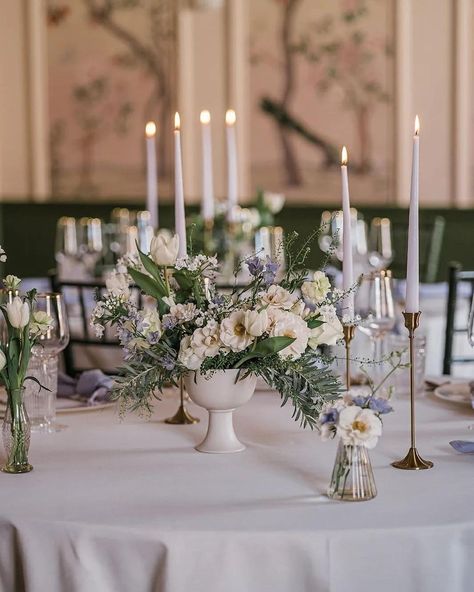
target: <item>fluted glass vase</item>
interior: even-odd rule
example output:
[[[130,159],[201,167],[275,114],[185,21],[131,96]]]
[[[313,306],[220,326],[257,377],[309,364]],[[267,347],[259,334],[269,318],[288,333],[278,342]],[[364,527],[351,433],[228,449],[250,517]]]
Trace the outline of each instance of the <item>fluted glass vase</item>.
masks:
[[[28,459],[31,431],[31,425],[24,404],[24,388],[13,389],[8,392],[8,401],[2,429],[3,442],[7,457],[6,465],[1,470],[7,473],[25,473],[31,471],[33,468]]]
[[[327,493],[330,498],[345,501],[365,501],[374,498],[377,494],[375,482],[368,450],[365,446],[355,445],[345,445],[340,439],[330,484]]]

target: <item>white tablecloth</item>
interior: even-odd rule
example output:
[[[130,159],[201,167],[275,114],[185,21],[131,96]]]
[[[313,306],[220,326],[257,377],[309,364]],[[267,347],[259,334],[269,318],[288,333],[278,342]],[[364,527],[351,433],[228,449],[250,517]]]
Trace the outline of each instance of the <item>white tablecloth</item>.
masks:
[[[195,426],[170,426],[158,421],[175,411],[175,400],[165,399],[150,423],[131,417],[121,424],[113,410],[59,416],[70,427],[55,435],[33,434],[30,457],[36,469],[32,473],[19,476],[0,474],[0,589],[4,592],[316,592],[330,590],[336,592],[421,592],[472,592],[474,584],[474,456],[455,453],[448,444],[449,440],[474,436],[467,428],[474,418],[468,407],[456,407],[429,397],[418,402],[418,447],[423,456],[435,462],[435,469],[418,473],[394,470],[389,463],[405,454],[409,445],[407,401],[396,401],[396,413],[386,418],[384,438],[371,454],[379,493],[376,499],[363,503],[333,502],[324,496],[335,456],[336,442],[322,443],[314,432],[301,430],[290,418],[290,408],[280,408],[278,395],[257,393],[249,404],[236,413],[236,429],[248,448],[244,453],[229,455],[205,455],[192,450],[202,437],[206,424],[204,411],[192,406],[192,412],[204,420]]]

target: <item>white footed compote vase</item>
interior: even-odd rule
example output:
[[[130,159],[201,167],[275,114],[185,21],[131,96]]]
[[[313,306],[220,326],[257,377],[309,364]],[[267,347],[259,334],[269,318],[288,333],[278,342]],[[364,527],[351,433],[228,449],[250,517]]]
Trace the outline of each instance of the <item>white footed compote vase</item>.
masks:
[[[254,393],[257,379],[254,374],[241,379],[237,369],[230,369],[226,370],[214,370],[205,375],[197,372],[192,372],[185,376],[185,384],[187,392],[194,403],[206,409],[209,414],[208,427],[206,437],[195,449],[200,452],[213,453],[235,453],[245,450],[245,446],[238,439],[233,426],[233,412],[250,400]],[[241,376],[244,371],[240,371]]]

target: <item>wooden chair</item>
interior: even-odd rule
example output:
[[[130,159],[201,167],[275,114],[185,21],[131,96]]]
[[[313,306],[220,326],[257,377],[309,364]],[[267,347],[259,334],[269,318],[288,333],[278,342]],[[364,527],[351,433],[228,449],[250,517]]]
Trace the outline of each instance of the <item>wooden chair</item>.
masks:
[[[467,317],[462,327],[456,327],[455,322],[456,310],[460,295],[459,287],[461,282],[466,282],[470,284],[470,289],[467,295],[462,298],[469,298],[471,303],[474,293],[474,271],[464,271],[459,263],[453,263],[449,266],[448,285],[448,295],[446,313],[446,325],[445,342],[443,364],[443,374],[451,374],[452,364],[461,364],[474,363],[474,355],[470,357],[460,356],[455,356],[453,350],[454,338],[456,334],[462,333],[466,334],[466,342],[467,340],[468,321]]]

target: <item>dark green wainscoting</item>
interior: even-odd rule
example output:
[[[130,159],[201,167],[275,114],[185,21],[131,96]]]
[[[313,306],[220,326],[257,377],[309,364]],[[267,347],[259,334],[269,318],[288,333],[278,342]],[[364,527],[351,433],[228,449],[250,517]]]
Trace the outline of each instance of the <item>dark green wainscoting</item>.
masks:
[[[55,226],[58,218],[64,215],[77,217],[92,216],[107,219],[114,204],[57,203],[57,202],[41,204],[3,202],[0,206],[0,238],[2,246],[7,250],[8,258],[5,271],[23,277],[33,277],[44,276],[54,265]],[[457,260],[467,269],[474,269],[474,210],[436,209],[423,209],[420,214],[421,225],[430,226],[436,218],[441,216],[445,221],[444,233],[436,276],[437,281],[445,280],[449,261]],[[391,266],[397,276],[403,276],[406,253],[405,249],[408,218],[407,210],[398,208],[389,208],[359,207],[360,211],[368,221],[374,216],[386,216],[392,220],[394,231],[395,260]],[[300,206],[292,205],[284,208],[277,218],[277,223],[281,224],[287,231],[295,230],[302,236],[306,236],[319,225],[322,211],[326,209],[333,209],[335,206]],[[173,211],[171,205],[165,205],[160,210],[160,219],[163,226],[171,227],[173,223]],[[322,257],[316,245],[308,262],[310,266],[317,267]],[[121,207],[137,209],[137,205],[120,203]],[[189,213],[195,212],[196,208],[189,208]],[[426,244],[421,249],[428,248],[432,245]]]

